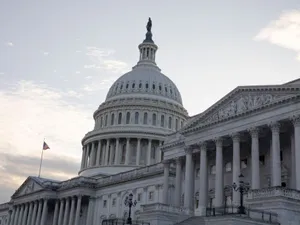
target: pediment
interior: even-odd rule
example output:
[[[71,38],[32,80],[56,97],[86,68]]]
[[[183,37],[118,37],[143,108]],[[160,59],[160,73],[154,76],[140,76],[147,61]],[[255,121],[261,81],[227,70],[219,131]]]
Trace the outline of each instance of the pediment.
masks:
[[[215,104],[195,118],[184,128],[183,133],[186,131],[198,126],[205,125],[218,122],[251,112],[259,110],[277,103],[280,103],[285,100],[290,99],[296,96],[300,96],[300,88],[290,87],[285,87],[277,85],[278,86],[265,86],[243,87],[239,87],[235,89]]]
[[[13,195],[12,198],[15,198],[27,195],[32,193],[37,192],[43,189],[43,188],[42,184],[35,179],[31,177],[28,177],[25,181],[17,190]]]

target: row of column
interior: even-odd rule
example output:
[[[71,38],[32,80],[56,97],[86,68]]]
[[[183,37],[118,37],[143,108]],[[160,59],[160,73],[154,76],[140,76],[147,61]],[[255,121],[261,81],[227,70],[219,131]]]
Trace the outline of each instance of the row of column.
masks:
[[[281,186],[281,171],[280,148],[280,123],[276,122],[269,125],[272,133],[271,162],[272,186]],[[214,140],[216,148],[216,155],[215,194],[215,206],[219,207],[223,205],[224,196],[224,182],[223,159],[223,139],[221,137]],[[203,211],[207,206],[208,186],[207,146],[207,141],[205,141],[200,144],[200,175],[199,184],[200,188],[199,193],[199,212]],[[248,130],[251,136],[251,160],[252,164],[251,169],[251,189],[260,189],[260,176],[259,153],[259,128],[255,127]],[[192,157],[193,148],[186,149],[185,166],[184,206],[189,209],[193,209],[193,189],[194,185],[193,181],[194,169],[194,163]],[[298,116],[292,119],[294,127],[294,136],[292,145],[294,149],[294,157],[292,157],[295,166],[294,173],[296,181],[295,188],[300,190],[300,172],[296,173],[300,170],[300,117]],[[239,183],[240,167],[240,137],[239,132],[231,135],[233,143],[233,169],[232,171],[233,183]],[[182,163],[179,157],[176,161],[175,205],[180,208],[181,184]],[[165,162],[164,181],[164,193],[167,193],[169,170],[169,162]],[[237,192],[233,192],[233,204],[238,204],[239,200],[239,195]],[[167,204],[167,197],[164,197],[163,202]]]
[[[95,166],[119,165],[124,163],[126,165],[130,165],[131,161],[130,160],[132,156],[132,146],[130,142],[133,139],[129,138],[126,138],[125,160],[126,161],[122,162],[123,152],[123,148],[122,150],[120,140],[118,137],[113,143],[111,139],[103,140],[99,140],[97,145],[96,142],[94,142],[88,144],[83,147],[82,155],[81,168],[82,169]],[[135,165],[139,166],[141,159],[141,140],[143,139],[137,138],[133,138],[137,140],[136,153],[136,160]],[[152,140],[148,139],[146,160],[146,164],[149,165],[151,164],[151,160]],[[161,152],[159,148],[155,151],[155,158],[157,162],[161,162]],[[159,146],[163,142],[159,141]]]
[[[10,225],[45,225],[47,220],[48,204],[48,199],[41,199],[31,202],[29,202],[17,205],[14,206],[10,217],[8,223]]]

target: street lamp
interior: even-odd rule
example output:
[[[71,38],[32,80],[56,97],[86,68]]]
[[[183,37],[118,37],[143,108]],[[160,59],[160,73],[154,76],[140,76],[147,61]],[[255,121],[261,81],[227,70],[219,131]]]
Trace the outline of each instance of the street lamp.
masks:
[[[243,203],[243,199],[244,193],[247,193],[250,188],[250,187],[249,183],[245,183],[243,180],[244,176],[241,174],[240,173],[239,180],[239,184],[233,183],[232,187],[234,191],[239,191],[240,195],[240,206],[238,208],[238,213],[241,214],[245,214],[245,208]]]
[[[127,224],[132,224],[131,212],[131,208],[136,206],[137,202],[136,199],[134,202],[133,199],[133,194],[131,193],[132,194],[128,194],[130,195],[126,197],[124,202],[125,206],[128,206],[129,207],[129,211],[127,220]]]

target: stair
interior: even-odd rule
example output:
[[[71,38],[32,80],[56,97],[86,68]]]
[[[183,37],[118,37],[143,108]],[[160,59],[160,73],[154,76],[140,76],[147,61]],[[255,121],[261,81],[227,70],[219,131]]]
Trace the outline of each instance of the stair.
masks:
[[[178,225],[205,225],[204,217],[198,216],[195,216],[191,217],[183,221],[180,221],[182,222],[175,224]]]

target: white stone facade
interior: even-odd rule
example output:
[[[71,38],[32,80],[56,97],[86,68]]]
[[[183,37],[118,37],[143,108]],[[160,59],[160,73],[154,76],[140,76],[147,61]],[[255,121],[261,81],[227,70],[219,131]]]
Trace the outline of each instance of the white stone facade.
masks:
[[[82,160],[79,171],[79,176],[66,181],[57,181],[36,177],[28,177],[12,197],[10,202],[0,205],[0,225],[99,225],[104,219],[127,218],[128,210],[124,203],[125,198],[131,193],[138,204],[133,208],[132,215],[133,220],[143,220],[154,225],[171,225],[187,219],[189,224],[266,224],[249,217],[236,219],[212,218],[205,217],[206,208],[211,208],[227,205],[239,205],[239,194],[231,189],[232,184],[240,182],[238,176],[242,173],[252,188],[246,197],[246,206],[252,209],[269,211],[278,215],[278,220],[282,225],[299,224],[300,218],[300,172],[300,80],[281,85],[238,87],[204,112],[190,118],[183,106],[180,93],[174,83],[161,73],[155,62],[157,48],[152,39],[152,34],[148,31],[145,41],[139,45],[140,58],[133,70],[120,77],[110,88],[105,102],[101,104],[94,114],[95,124],[93,131],[87,133],[82,141]]]

